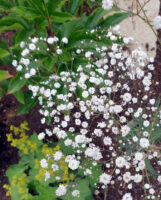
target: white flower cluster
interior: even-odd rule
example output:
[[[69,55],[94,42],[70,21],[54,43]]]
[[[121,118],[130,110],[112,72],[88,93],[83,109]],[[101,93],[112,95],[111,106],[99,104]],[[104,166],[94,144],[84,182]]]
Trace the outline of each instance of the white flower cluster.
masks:
[[[100,47],[96,46],[96,51],[101,57],[97,57],[94,52],[80,48],[72,52],[74,56],[82,55],[87,62],[74,66],[73,70],[63,71],[58,74],[54,73],[46,80],[41,81],[37,84],[29,84],[29,90],[33,92],[33,97],[38,96],[39,102],[41,106],[40,113],[43,116],[41,122],[42,124],[46,123],[46,118],[52,117],[52,126],[51,130],[47,129],[43,132],[39,133],[38,137],[40,141],[46,137],[57,137],[65,146],[65,148],[70,148],[75,152],[75,156],[70,154],[66,156],[65,160],[70,171],[82,169],[82,158],[86,158],[95,162],[105,160],[104,168],[108,169],[98,178],[103,190],[108,185],[119,183],[121,187],[127,186],[128,190],[132,190],[136,184],[144,183],[144,171],[146,167],[145,158],[150,160],[159,158],[159,152],[151,153],[150,149],[151,145],[151,129],[150,112],[156,112],[155,102],[157,102],[150,92],[152,84],[152,73],[154,69],[153,59],[148,57],[141,49],[137,49],[131,52],[124,50],[122,46],[117,43],[118,37],[111,30],[107,32],[105,37],[113,41],[111,49],[106,46]],[[38,50],[38,42],[46,42],[50,45],[57,45],[58,41],[61,41],[63,46],[68,45],[68,38],[61,38],[54,37],[46,39],[33,38],[31,44],[21,43],[21,48],[23,48],[23,56],[29,56],[30,51]],[[59,167],[56,163],[62,159],[62,152],[58,151],[53,156],[54,162],[52,165],[52,171],[58,171]],[[57,196],[64,196],[67,192],[67,186],[60,184],[56,192]],[[103,5],[106,10],[113,6],[113,1],[103,0]],[[48,159],[42,159],[40,163],[42,168],[49,170]],[[132,194],[129,192],[122,196],[122,200],[129,200],[133,199]],[[32,57],[25,59],[26,66],[25,70],[29,70]],[[72,190],[73,197],[80,197],[80,191],[78,190]],[[91,175],[91,169],[84,169],[84,175]],[[63,50],[58,46],[56,46],[57,50],[57,54],[61,54]],[[17,70],[18,60],[13,60],[13,64]],[[50,178],[48,171],[46,171],[45,180]],[[124,43],[129,43],[130,38],[124,38]],[[138,121],[142,124],[142,128],[136,125]],[[157,180],[160,184],[161,179],[159,175]],[[148,92],[152,97],[147,97]],[[136,91],[135,87],[141,89]],[[150,187],[152,193],[154,188]],[[35,68],[36,73],[39,71]],[[93,30],[90,33],[97,31]]]

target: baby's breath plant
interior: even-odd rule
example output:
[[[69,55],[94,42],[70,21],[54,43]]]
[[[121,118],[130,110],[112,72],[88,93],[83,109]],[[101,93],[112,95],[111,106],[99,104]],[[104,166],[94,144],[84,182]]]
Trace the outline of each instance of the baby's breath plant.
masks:
[[[118,188],[120,200],[132,200],[138,198],[138,187],[140,186],[142,194],[139,198],[150,199],[159,199],[161,195],[156,186],[161,183],[160,170],[160,134],[161,114],[160,103],[156,98],[153,89],[158,83],[153,81],[154,59],[150,57],[140,48],[130,51],[127,45],[134,39],[121,36],[119,32],[119,26],[114,26],[131,14],[127,13],[118,13],[102,18],[107,14],[116,9],[112,0],[103,0],[100,6],[100,1],[66,1],[38,1],[39,12],[44,13],[43,17],[35,15],[35,11],[31,15],[31,10],[36,10],[35,2],[29,3],[10,9],[15,14],[22,17],[25,10],[25,19],[36,25],[33,33],[20,42],[16,43],[16,48],[11,48],[11,62],[17,74],[10,81],[6,92],[14,94],[21,104],[18,109],[18,114],[26,114],[38,101],[40,105],[41,124],[50,123],[50,127],[37,135],[27,136],[23,132],[28,129],[24,125],[19,129],[11,127],[15,134],[7,134],[8,140],[20,150],[20,160],[18,164],[10,167],[7,173],[11,186],[5,186],[15,200],[23,198],[32,199],[61,199],[65,200],[76,199],[94,199],[93,194],[98,195],[102,190],[101,196],[106,200],[108,193],[111,189]],[[22,188],[14,183],[22,182],[17,177],[13,178],[15,173],[20,173],[25,183]],[[45,16],[45,22],[40,32],[36,28]],[[96,7],[89,13],[84,11],[87,2],[91,8]],[[2,79],[10,79],[8,72],[3,72]],[[24,94],[22,89],[25,85],[29,88]]]

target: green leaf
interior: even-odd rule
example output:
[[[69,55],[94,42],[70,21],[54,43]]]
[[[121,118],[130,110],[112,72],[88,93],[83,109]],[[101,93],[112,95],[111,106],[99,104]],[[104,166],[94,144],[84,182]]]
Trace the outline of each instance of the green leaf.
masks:
[[[67,194],[68,198],[68,199],[75,200],[91,200],[95,199],[93,197],[92,191],[90,190],[89,183],[87,179],[78,179],[74,182],[76,182],[76,186],[75,187],[70,189]],[[73,197],[72,192],[74,190],[78,190],[80,191],[80,195],[79,199],[78,197]]]
[[[113,26],[119,23],[128,17],[132,15],[131,14],[130,12],[125,12],[127,13],[116,13],[107,17],[105,20],[101,21],[98,25],[99,27],[103,28],[107,27],[108,28],[111,26]]]
[[[36,105],[38,100],[36,96],[36,98],[31,98],[32,96],[32,92],[31,91],[27,91],[24,96],[25,102],[25,104],[20,104],[18,108],[18,115],[21,115],[26,114]]]
[[[0,48],[4,49],[8,51],[9,51],[8,45],[6,41],[5,39],[4,41],[3,37],[0,41]]]
[[[89,16],[85,26],[87,29],[91,29],[96,27],[98,23],[107,12],[106,10],[105,12],[105,10],[101,8],[98,8],[93,11],[95,12],[91,12],[93,13]]]
[[[18,91],[25,85],[26,81],[27,80],[21,77],[23,76],[20,75],[18,75],[12,79],[9,84],[8,93],[14,93]]]
[[[61,8],[67,0],[48,0],[48,1],[47,5],[49,6],[47,6],[49,14],[53,14],[51,13],[56,10]]]
[[[54,11],[51,16],[52,21],[59,23],[63,23],[67,21],[70,21],[74,19],[74,16],[69,13],[62,12]]]
[[[145,160],[146,167],[147,169],[151,174],[155,179],[157,176],[157,175],[152,165],[151,164],[151,163],[147,157]]]
[[[59,31],[60,37],[68,37],[74,32],[78,30],[82,30],[80,29],[84,28],[87,18],[88,17],[84,16],[79,19],[76,19],[69,22],[64,23],[64,24],[59,27]]]
[[[20,103],[24,104],[24,95],[21,89],[17,91],[18,92],[13,93],[15,97]]]
[[[4,49],[0,48],[0,58],[3,58],[9,55],[10,53],[10,52]]]
[[[11,12],[14,12],[19,15],[24,16],[32,20],[38,17],[41,17],[41,14],[38,9],[33,8],[29,7],[17,6],[19,7],[13,7],[11,10]]]
[[[5,11],[11,8],[12,6],[12,4],[10,0],[0,0],[0,8],[1,10],[5,10]]]
[[[14,45],[18,44],[22,41],[27,39],[28,37],[34,33],[34,29],[30,28],[32,29],[26,30],[22,30],[16,33],[16,34],[13,40],[14,41],[13,44]]]
[[[76,15],[77,12],[81,3],[81,1],[79,0],[70,0],[69,3],[67,11],[72,14],[75,15]]]
[[[0,100],[3,96],[3,91],[1,87],[0,90]]]
[[[30,29],[31,27],[30,21],[29,23],[25,18],[24,19],[21,15],[21,17],[12,13],[11,14],[7,16],[2,18],[0,21],[0,31],[4,30],[4,26],[6,28],[8,27],[9,28],[14,25],[14,26],[19,27],[26,29]]]
[[[155,127],[151,134],[150,135],[150,143],[153,143],[151,144],[155,143],[155,144],[160,141],[161,141],[161,127]]]
[[[64,50],[60,56],[60,57],[63,62],[67,62],[72,60],[72,56],[68,51]]]
[[[0,70],[0,81],[13,77],[10,73],[9,75],[9,72],[4,70]]]

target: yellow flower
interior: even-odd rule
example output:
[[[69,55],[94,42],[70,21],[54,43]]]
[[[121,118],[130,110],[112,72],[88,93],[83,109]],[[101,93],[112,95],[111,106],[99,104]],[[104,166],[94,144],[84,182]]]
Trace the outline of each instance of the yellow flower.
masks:
[[[37,170],[40,166],[40,161],[36,159],[35,162],[35,167]]]

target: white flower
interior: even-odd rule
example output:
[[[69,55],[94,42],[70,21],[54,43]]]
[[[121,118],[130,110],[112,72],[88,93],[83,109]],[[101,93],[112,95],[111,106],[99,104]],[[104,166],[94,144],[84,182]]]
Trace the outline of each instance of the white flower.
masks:
[[[113,108],[115,113],[117,114],[121,112],[122,112],[123,109],[122,106],[119,105],[115,105]]]
[[[112,9],[113,5],[113,0],[103,0],[102,3],[102,8],[106,10],[108,10]]]
[[[133,200],[133,196],[132,198],[131,193],[126,193],[122,198],[122,200]]]
[[[43,132],[41,133],[39,133],[38,138],[39,140],[43,140],[45,136],[45,133]]]
[[[161,175],[160,176],[159,175],[157,179],[159,183],[161,183]]]
[[[104,173],[101,175],[100,174],[99,182],[104,184],[105,185],[109,184],[111,180],[112,176],[108,174]]]
[[[30,74],[28,73],[26,73],[25,76],[26,79],[30,78]]]
[[[36,48],[35,44],[31,44],[33,43],[29,44],[29,49],[31,50],[35,50]]]
[[[82,97],[85,98],[87,98],[89,95],[88,91],[83,91],[82,93]]]
[[[30,71],[30,75],[33,76],[36,74],[36,70],[33,68],[31,68]]]
[[[126,162],[126,160],[122,157],[118,157],[115,161],[116,166],[120,168],[124,167]]]
[[[134,182],[136,183],[140,183],[142,180],[142,175],[138,174],[137,173],[134,177]]]
[[[40,162],[41,167],[44,168],[48,168],[48,164],[46,159],[42,159]]]
[[[143,158],[143,153],[141,152],[136,152],[135,155],[135,159],[139,161],[141,161]]]
[[[157,18],[156,16],[153,22],[153,24],[156,30],[157,30],[161,29],[161,16],[157,16]]]
[[[50,174],[47,170],[45,173],[45,181],[49,180],[50,178]]]
[[[16,71],[21,71],[23,69],[22,65],[18,65],[16,69],[18,70]]]
[[[145,169],[145,165],[146,167],[145,162],[144,160],[143,160],[139,162],[138,168],[141,170]]]
[[[85,143],[86,141],[86,137],[83,135],[77,135],[75,138],[75,142],[78,143]]]
[[[130,127],[126,125],[125,125],[121,127],[121,131],[123,138],[124,136],[125,138],[126,134],[127,136],[130,131]]]
[[[80,197],[80,191],[78,190],[73,190],[72,192],[72,196],[76,197]]]
[[[66,44],[68,43],[68,38],[64,37],[63,36],[62,41],[65,45]]]
[[[58,55],[62,54],[62,50],[61,49],[57,49],[56,51]]]
[[[23,40],[20,44],[20,47],[23,48],[25,47],[25,42]]]
[[[68,140],[67,138],[64,142],[65,146],[70,146],[72,144],[72,140],[68,138]]]
[[[107,136],[108,137],[104,137],[103,141],[105,145],[111,145],[112,143],[112,142],[111,138]]]
[[[143,123],[144,127],[148,127],[150,124],[151,123],[147,120],[146,119]]]
[[[65,185],[60,184],[57,190],[56,191],[56,195],[58,196],[62,196],[66,194],[67,190]]]
[[[60,167],[56,164],[52,164],[52,166],[51,166],[53,170],[53,171],[57,171],[59,168]]]
[[[75,170],[79,167],[80,161],[73,159],[69,161],[68,167],[73,170]]]
[[[62,152],[57,151],[54,155],[54,159],[55,161],[59,161],[62,157],[63,153],[62,155]]]
[[[55,38],[51,37],[47,39],[48,44],[53,44],[54,43],[54,39]]]
[[[12,63],[12,64],[15,68],[17,65],[17,60],[13,60]]]
[[[131,179],[131,173],[130,172],[126,172],[123,176],[123,179],[125,183],[128,183]]]
[[[146,138],[141,138],[140,141],[140,146],[143,148],[148,148],[150,144],[148,139]]]
[[[23,56],[25,56],[29,54],[29,50],[27,48],[23,50],[21,54]]]
[[[88,58],[90,58],[93,53],[89,51],[85,53],[85,57]]]
[[[123,96],[123,100],[126,102],[130,102],[132,98],[132,97],[130,93],[125,93]]]

